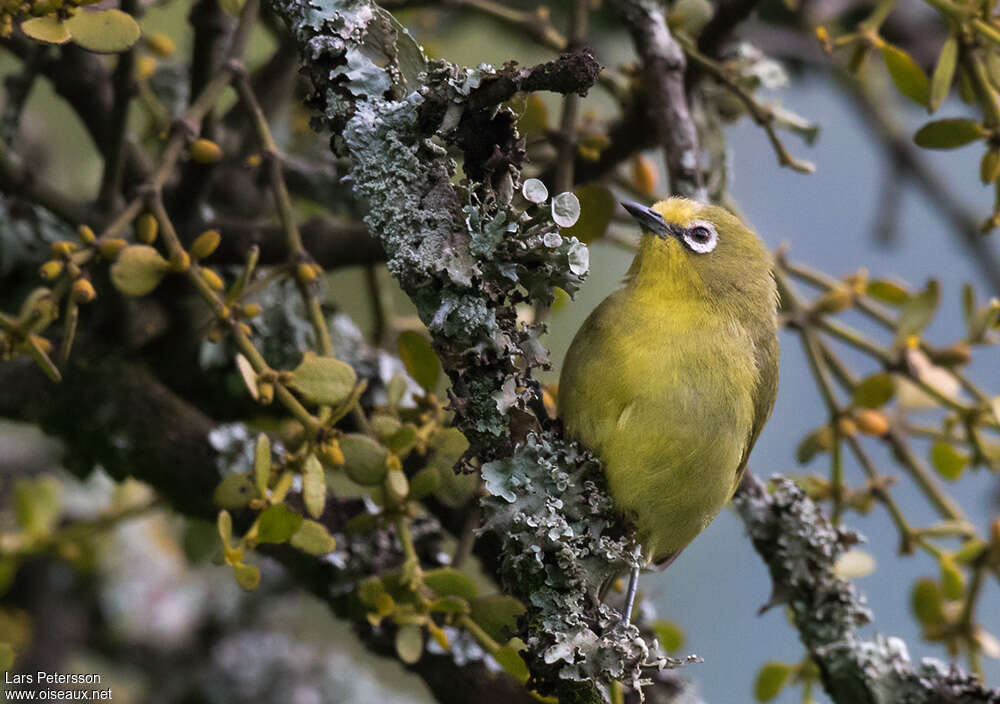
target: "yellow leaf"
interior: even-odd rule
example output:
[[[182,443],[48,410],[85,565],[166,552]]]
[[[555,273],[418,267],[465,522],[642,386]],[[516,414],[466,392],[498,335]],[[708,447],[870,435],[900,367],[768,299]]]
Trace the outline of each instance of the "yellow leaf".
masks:
[[[65,22],[74,42],[85,49],[100,53],[118,53],[128,50],[141,37],[141,29],[131,15],[116,9],[94,11],[78,10],[76,14]]]
[[[37,17],[24,21],[21,25],[22,32],[29,37],[38,41],[55,44],[62,44],[70,40],[71,36],[69,31],[64,24],[54,15]]]

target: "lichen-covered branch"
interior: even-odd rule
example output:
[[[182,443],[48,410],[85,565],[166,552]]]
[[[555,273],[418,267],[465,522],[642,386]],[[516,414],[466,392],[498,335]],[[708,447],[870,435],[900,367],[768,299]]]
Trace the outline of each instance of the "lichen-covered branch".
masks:
[[[517,197],[523,148],[514,126],[514,114],[495,103],[510,92],[511,67],[469,69],[442,61],[428,62],[401,26],[379,7],[364,0],[339,0],[316,6],[298,0],[272,0],[272,8],[290,24],[314,87],[311,103],[332,135],[335,154],[351,158],[354,193],[368,205],[367,226],[386,251],[388,268],[414,302],[450,378],[455,422],[471,442],[470,459],[480,464],[494,495],[487,502],[489,525],[504,541],[501,577],[529,609],[521,624],[535,689],[572,701],[601,701],[605,684],[614,679],[638,685],[651,651],[634,626],[616,627],[616,617],[596,596],[604,579],[627,566],[631,543],[603,489],[597,464],[533,412],[539,402],[532,370],[548,363],[537,328],[517,322],[516,304],[549,300],[553,285],[573,293],[588,269],[585,245],[561,235],[549,209]],[[588,54],[570,54],[543,70],[529,69],[533,88],[585,93],[597,76]],[[455,185],[450,149],[461,151],[468,185]]]
[[[833,525],[817,505],[789,479],[776,477],[770,491],[749,473],[734,501],[755,548],[768,566],[775,587],[771,603],[787,605],[803,643],[817,665],[826,691],[836,704],[972,704],[1000,702],[1000,690],[988,690],[974,676],[927,658],[917,667],[911,663],[903,640],[879,636],[865,641],[856,630],[872,620],[872,614],[851,583],[835,575],[834,562],[845,549],[859,541],[855,532]]]

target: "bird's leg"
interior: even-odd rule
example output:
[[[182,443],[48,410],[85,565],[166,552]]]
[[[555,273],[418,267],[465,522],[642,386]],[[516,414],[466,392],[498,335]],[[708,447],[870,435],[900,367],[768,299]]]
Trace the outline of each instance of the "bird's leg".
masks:
[[[634,555],[634,563],[631,569],[629,584],[626,594],[624,614],[622,621],[622,626],[628,626],[631,622],[632,611],[637,590],[642,550],[641,545],[636,545]]]

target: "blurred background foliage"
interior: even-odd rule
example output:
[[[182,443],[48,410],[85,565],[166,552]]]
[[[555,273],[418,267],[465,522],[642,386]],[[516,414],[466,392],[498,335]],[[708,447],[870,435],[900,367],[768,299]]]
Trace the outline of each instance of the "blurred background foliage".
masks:
[[[423,684],[390,659],[372,657],[347,627],[254,546],[275,541],[340,560],[326,526],[294,540],[304,522],[323,523],[327,496],[356,501],[357,535],[393,524],[397,537],[414,528],[420,556],[402,539],[405,562],[373,569],[403,584],[361,592],[372,625],[387,617],[399,627],[394,648],[405,663],[437,648],[521,675],[499,638],[475,636],[487,619],[468,618],[470,603],[498,587],[470,561],[477,481],[450,469],[465,448],[434,466],[447,435],[446,385],[411,305],[361,239],[360,214],[300,99],[306,94],[278,22],[266,13],[246,39],[246,85],[236,72],[220,85],[188,135],[173,124],[220,71],[219,48],[234,30],[233,10],[205,0],[121,4],[141,25],[141,39],[119,26],[121,46],[88,43],[87,27],[67,29],[69,45],[48,44],[69,15],[108,12],[112,7],[8,2],[0,72],[5,77],[0,155],[0,298],[7,365],[28,355],[55,369],[87,374],[98,336],[109,335],[116,365],[146,359],[165,385],[220,422],[211,439],[214,450],[234,452],[214,503],[237,514],[237,530],[179,516],[171,498],[77,453],[78,437],[63,445],[29,423],[33,401],[1,388],[0,479],[0,655],[21,668],[106,673],[118,701],[431,701]],[[704,31],[716,8],[706,0],[679,0],[666,8],[668,21],[685,51],[705,189],[746,216],[776,251],[786,325],[779,402],[751,462],[757,473],[791,472],[818,501],[869,538],[842,563],[844,575],[859,579],[877,615],[876,630],[904,637],[913,655],[956,658],[994,684],[1000,679],[1000,521],[999,361],[996,353],[1000,252],[994,234],[1000,166],[1000,35],[990,3],[828,0],[743,3],[753,17],[708,43]],[[614,204],[621,197],[657,199],[672,189],[649,123],[615,131],[644,95],[630,34],[611,3],[583,3],[590,26],[572,41],[591,47],[606,71],[587,97],[573,101],[549,93],[519,94],[510,101],[528,149],[524,175],[543,178],[552,194],[574,189],[581,203],[581,219],[562,233],[589,243],[591,276],[574,300],[557,289],[551,309],[523,310],[525,321],[545,320],[553,370],[540,375],[551,402],[562,355],[587,312],[619,283],[630,259],[636,233]],[[671,652],[696,652],[707,660],[682,672],[703,700],[827,701],[780,608],[757,617],[769,594],[768,577],[733,516],[724,513],[667,573],[643,577],[644,621]],[[551,59],[578,26],[570,5],[457,0],[442,3],[393,0],[387,5],[429,54],[471,66],[517,60],[523,67]],[[98,140],[66,85],[96,69],[125,76],[127,141]],[[334,264],[301,245],[286,264],[265,245],[257,273],[245,263],[247,248],[227,248],[255,223],[280,242],[295,227],[282,211],[281,185],[308,242],[356,236]],[[419,542],[419,498],[454,509],[458,525],[431,563]],[[129,178],[170,160],[161,214]],[[352,366],[321,370],[318,390],[299,358],[310,347]],[[79,309],[82,369],[71,366],[69,309]],[[197,234],[218,229],[222,241],[186,267],[178,253],[197,254]],[[141,259],[143,242],[165,256],[127,271],[122,248]],[[238,312],[206,316],[191,291]],[[267,123],[263,130],[247,117],[249,83]],[[52,310],[42,310],[39,275],[56,291]],[[253,455],[258,432],[274,439],[265,461]],[[464,570],[440,583],[433,570],[450,561]],[[268,138],[276,144],[283,174],[269,172]],[[264,408],[251,402],[276,391],[292,398]],[[449,595],[462,601],[456,611],[428,605]],[[149,210],[157,221],[152,237],[137,217]],[[413,603],[382,596],[412,586]],[[303,441],[302,427],[312,422],[321,439]],[[63,413],[98,417],[102,409],[81,407]],[[122,175],[108,177],[109,155],[121,162]],[[259,274],[248,295],[233,287]],[[317,490],[309,458],[323,465]]]

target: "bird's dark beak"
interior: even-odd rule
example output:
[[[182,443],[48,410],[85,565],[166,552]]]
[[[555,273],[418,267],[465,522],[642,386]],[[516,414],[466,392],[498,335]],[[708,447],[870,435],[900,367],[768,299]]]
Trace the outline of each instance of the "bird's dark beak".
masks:
[[[640,225],[642,229],[663,238],[669,235],[675,235],[673,229],[663,218],[660,214],[651,208],[633,201],[622,201],[621,205]]]

